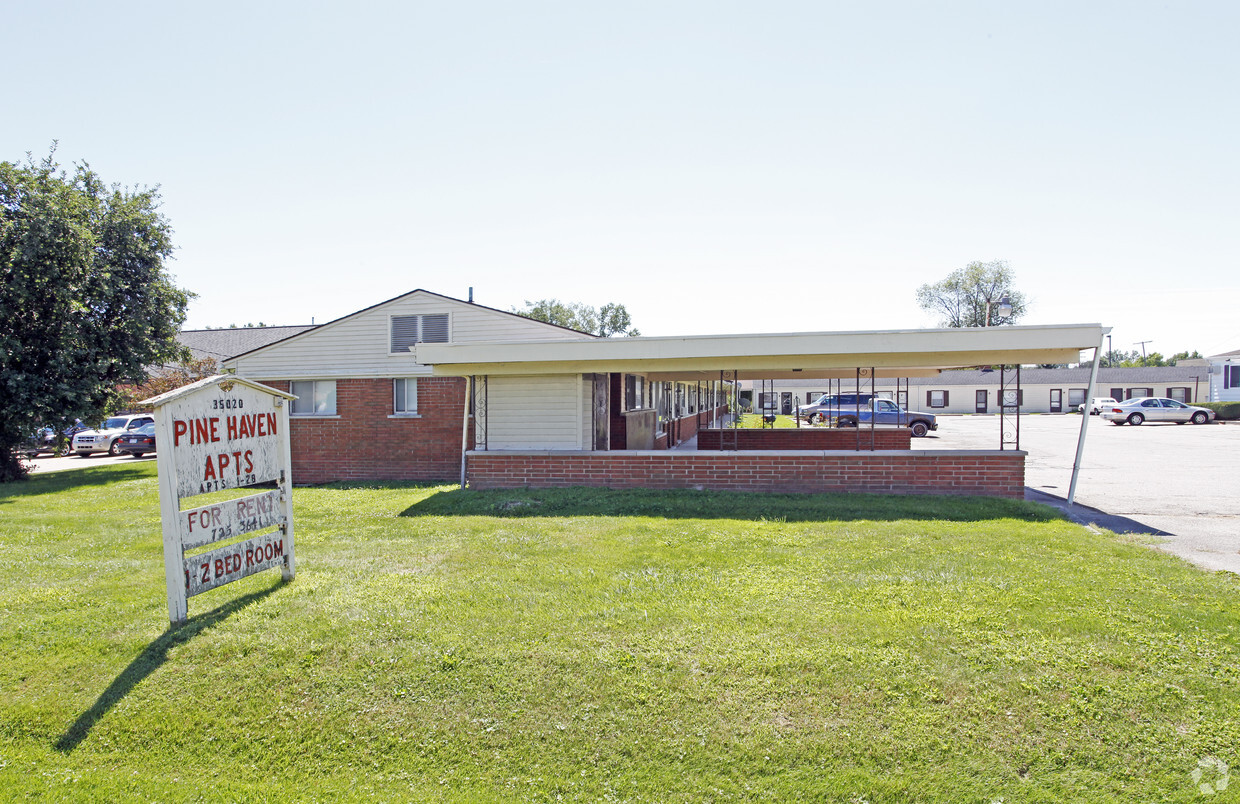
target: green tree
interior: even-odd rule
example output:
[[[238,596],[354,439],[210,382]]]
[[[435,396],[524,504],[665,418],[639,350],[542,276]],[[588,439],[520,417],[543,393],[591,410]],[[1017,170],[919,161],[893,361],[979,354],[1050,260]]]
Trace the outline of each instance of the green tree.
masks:
[[[122,409],[137,410],[148,410],[152,407],[143,403],[146,400],[219,373],[218,361],[211,357],[205,357],[161,367],[151,370],[145,381],[140,384],[123,383],[117,388],[118,404]]]
[[[955,328],[991,326],[1012,324],[1025,314],[1027,307],[1025,295],[1013,288],[1013,273],[1005,261],[972,262],[937,283],[922,285],[916,292],[917,303],[924,309],[939,316],[942,325]],[[1012,307],[1010,314],[1002,316],[999,311],[1000,301],[1006,294]]]
[[[525,309],[512,308],[512,312],[533,319],[605,337],[617,335],[637,336],[641,333],[631,326],[631,317],[623,304],[609,303],[598,309],[581,303],[571,303],[552,298],[535,301],[525,300]]]
[[[116,399],[119,384],[144,382],[147,366],[165,364],[188,357],[176,339],[191,294],[175,286],[164,266],[173,249],[169,222],[159,212],[159,195],[156,189],[128,189],[107,185],[85,164],[77,165],[72,175],[59,168],[53,151],[39,163],[28,156],[25,163],[0,162],[0,344],[0,482],[20,478],[26,470],[11,450],[40,425],[65,426],[76,418],[98,422]]]

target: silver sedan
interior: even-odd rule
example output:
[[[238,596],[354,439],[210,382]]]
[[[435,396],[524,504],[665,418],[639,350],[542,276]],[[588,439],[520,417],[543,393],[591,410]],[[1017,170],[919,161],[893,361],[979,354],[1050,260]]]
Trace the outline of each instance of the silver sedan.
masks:
[[[1171,422],[1182,424],[1190,421],[1195,424],[1206,424],[1214,419],[1216,413],[1210,409],[1192,406],[1169,398],[1139,397],[1104,407],[1101,416],[1116,425],[1128,424],[1139,425],[1145,422]]]

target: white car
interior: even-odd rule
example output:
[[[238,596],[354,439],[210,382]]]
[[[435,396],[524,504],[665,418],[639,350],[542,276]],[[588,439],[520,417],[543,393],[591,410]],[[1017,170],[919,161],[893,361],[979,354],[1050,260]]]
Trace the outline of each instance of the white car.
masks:
[[[1195,424],[1206,424],[1214,419],[1216,413],[1210,409],[1192,406],[1168,398],[1141,397],[1131,399],[1103,410],[1102,417],[1116,425],[1130,424],[1139,425],[1145,422],[1171,422],[1182,424],[1190,421]]]
[[[149,414],[131,414],[110,417],[97,429],[82,431],[73,436],[71,450],[79,456],[84,458],[96,453],[105,452],[113,456],[121,454],[118,443],[119,438],[126,433],[153,422],[153,417]]]
[[[1117,400],[1109,397],[1101,398],[1096,397],[1091,400],[1089,407],[1089,411],[1091,415],[1098,415],[1104,410],[1108,408],[1120,404]],[[1077,412],[1084,414],[1086,407],[1085,403],[1077,406]]]

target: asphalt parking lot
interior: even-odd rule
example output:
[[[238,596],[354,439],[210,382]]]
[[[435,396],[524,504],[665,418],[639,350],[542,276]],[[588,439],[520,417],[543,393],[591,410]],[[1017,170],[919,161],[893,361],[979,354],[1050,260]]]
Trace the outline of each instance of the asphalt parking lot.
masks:
[[[151,453],[136,459],[132,455],[109,456],[103,453],[86,458],[71,455],[64,457],[52,457],[44,456],[31,461],[31,471],[37,473],[53,472],[119,463],[155,461],[155,454]]]
[[[1157,424],[1115,426],[1096,416],[1090,419],[1075,503],[1069,513],[1078,520],[1119,532],[1151,534],[1157,546],[1206,568],[1240,573],[1240,424],[1181,425]],[[1067,497],[1081,420],[1078,415],[1028,415],[1020,417],[1020,448],[1028,453],[1026,464],[1027,498],[1054,503]],[[928,438],[912,440],[915,449],[998,449],[1000,438],[998,415],[940,417],[939,429]]]

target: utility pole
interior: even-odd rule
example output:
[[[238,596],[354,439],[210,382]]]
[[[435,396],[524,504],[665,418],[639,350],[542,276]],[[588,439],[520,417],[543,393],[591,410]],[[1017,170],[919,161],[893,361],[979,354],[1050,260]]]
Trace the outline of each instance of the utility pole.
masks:
[[[1145,345],[1153,340],[1146,340],[1139,342],[1134,342],[1134,345],[1140,345],[1142,348],[1142,365],[1144,366],[1146,363],[1146,354]]]
[[[1107,338],[1108,348],[1106,364],[1108,368],[1114,366],[1112,342],[1112,336],[1108,333]]]

